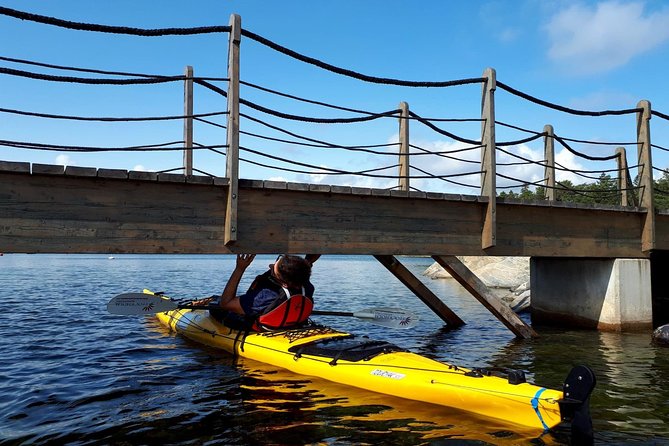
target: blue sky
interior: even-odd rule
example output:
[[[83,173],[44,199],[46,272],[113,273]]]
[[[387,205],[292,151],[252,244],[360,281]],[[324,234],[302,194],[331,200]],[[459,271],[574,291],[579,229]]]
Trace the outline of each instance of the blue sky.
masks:
[[[669,96],[664,81],[669,52],[669,4],[663,1],[432,1],[412,2],[388,0],[296,1],[178,1],[118,0],[114,2],[3,0],[0,6],[71,21],[143,28],[190,27],[228,24],[231,13],[240,14],[244,28],[302,54],[366,75],[421,81],[440,81],[479,77],[488,66],[495,69],[499,81],[538,98],[572,108],[594,110],[634,108],[640,99],[650,99],[653,109],[669,115]],[[181,75],[186,65],[193,65],[196,76],[226,77],[227,69],[227,33],[184,37],[139,37],[77,31],[0,16],[0,56],[65,66],[164,75]],[[404,100],[416,114],[431,118],[480,118],[480,85],[422,89],[371,84],[326,72],[278,53],[248,39],[241,40],[241,80],[309,99],[372,112],[392,111]],[[96,86],[47,82],[0,74],[0,107],[35,112],[82,116],[131,117],[183,115],[183,86],[179,83],[144,86]],[[182,140],[182,122],[100,123],[32,118],[0,113],[0,139],[62,145],[118,147]],[[498,89],[496,93],[496,120],[539,132],[549,123],[560,136],[591,141],[633,142],[636,137],[635,115],[596,118],[573,116],[540,107]],[[181,152],[135,153],[130,152],[96,153],[49,152],[0,147],[0,160],[156,171],[180,167]],[[282,120],[242,107],[243,112],[298,134],[342,145],[388,144],[397,141],[397,119],[385,119],[363,124],[325,125]],[[359,170],[395,164],[395,157],[302,147],[243,136],[242,146],[309,164],[344,170]],[[288,180],[315,183],[389,187],[397,181],[391,179],[294,173],[241,163],[240,174],[243,178]],[[242,97],[266,107],[292,114],[319,117],[352,117],[345,112],[305,104],[243,87]],[[476,164],[416,155],[411,164],[439,175],[478,171]],[[424,148],[443,151],[466,147],[412,122],[410,142]],[[226,110],[225,99],[196,85],[195,114]],[[616,168],[612,162],[593,164],[556,146],[556,159],[564,166],[589,170]],[[218,154],[196,151],[194,165],[201,170],[223,177],[225,160]],[[225,144],[225,130],[196,122],[194,139],[204,145]],[[535,165],[502,167],[507,175],[527,181],[542,181],[543,169]],[[479,137],[480,123],[438,123],[443,128],[471,140]],[[476,194],[476,188],[416,180],[412,184],[420,189]],[[652,117],[652,143],[669,148],[669,122]],[[536,161],[543,159],[543,142],[539,140],[506,149]],[[290,137],[242,118],[242,130],[276,138]],[[573,143],[573,149],[597,156],[613,154],[615,147]],[[2,67],[59,75],[85,75],[1,61]],[[524,139],[529,134],[497,127],[497,141]],[[654,149],[654,166],[667,169],[669,153]],[[589,180],[560,172],[558,178],[581,183]],[[453,179],[476,186],[478,174]],[[473,161],[481,157],[476,150],[458,155]],[[627,146],[629,163],[635,165],[636,148]],[[518,161],[498,152],[498,162]],[[497,185],[515,184],[500,178]]]

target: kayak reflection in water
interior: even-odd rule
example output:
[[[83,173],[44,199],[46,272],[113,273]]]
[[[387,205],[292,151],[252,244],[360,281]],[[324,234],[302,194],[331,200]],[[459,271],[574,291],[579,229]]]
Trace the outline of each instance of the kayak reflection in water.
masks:
[[[279,255],[264,274],[258,275],[245,293],[238,295],[237,290],[243,274],[255,258],[255,254],[238,254],[235,267],[221,295],[209,299],[210,315],[234,329],[251,329],[259,331],[293,327],[306,322],[313,308],[314,287],[310,281],[312,265],[321,255],[309,254],[304,258],[292,255]]]

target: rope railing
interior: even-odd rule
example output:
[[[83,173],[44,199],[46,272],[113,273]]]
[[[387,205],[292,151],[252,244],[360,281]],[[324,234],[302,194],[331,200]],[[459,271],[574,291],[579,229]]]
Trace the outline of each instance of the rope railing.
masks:
[[[44,118],[65,120],[84,121],[111,122],[131,122],[154,121],[182,120],[188,118],[198,119],[206,117],[228,115],[227,111],[203,113],[199,114],[187,115],[161,116],[139,117],[98,117],[84,116],[64,115],[25,111],[5,108],[0,108],[0,113],[5,113],[26,116]]]
[[[113,152],[117,151],[121,152],[128,151],[170,151],[183,150],[183,141],[176,141],[146,145],[142,145],[119,147],[106,147],[80,146],[57,144],[51,144],[28,142],[5,140],[0,140],[0,146],[37,150],[71,152]],[[182,146],[174,147],[168,147],[179,143]],[[221,146],[209,146],[204,148],[215,147],[223,147]]]
[[[626,173],[629,181],[629,166],[599,170],[569,169],[557,163],[550,165],[548,159],[532,160],[501,148],[522,145],[550,136],[571,154],[589,161],[598,162],[620,159],[620,155],[594,156],[574,150],[569,143],[614,146],[638,146],[639,142],[590,141],[534,131],[515,125],[494,120],[494,113],[488,122],[531,135],[522,139],[488,142],[466,138],[437,126],[437,122],[486,122],[485,118],[425,118],[413,111],[403,114],[401,109],[395,109],[379,113],[301,97],[240,80],[242,86],[295,101],[355,114],[360,116],[331,118],[307,116],[279,111],[243,98],[238,98],[239,104],[250,109],[279,119],[312,124],[345,124],[362,123],[389,118],[421,124],[439,135],[469,146],[451,150],[431,150],[406,142],[404,146],[414,149],[409,155],[421,159],[431,155],[462,163],[480,163],[480,161],[454,156],[458,153],[494,146],[495,150],[520,160],[499,162],[485,168],[521,166],[539,166],[572,173],[587,179],[601,180],[586,174]],[[229,92],[211,82],[230,82],[228,78],[217,77],[169,76],[64,66],[1,56],[0,61],[44,68],[108,76],[118,76],[122,78],[103,78],[68,76],[38,73],[0,66],[0,74],[47,81],[96,85],[146,85],[190,81],[227,98]],[[488,78],[480,77],[443,81],[416,81],[369,75],[352,70],[335,66],[318,59],[294,51],[246,29],[240,29],[241,36],[297,60],[336,74],[375,84],[424,88],[447,87],[486,83]],[[0,14],[20,19],[74,30],[151,37],[175,35],[183,36],[213,33],[232,33],[232,26],[208,26],[189,28],[170,28],[148,29],[75,22],[0,7]],[[295,139],[281,138],[240,129],[239,134],[269,142],[316,149],[336,149],[385,156],[398,156],[397,152],[376,149],[399,147],[401,143],[354,145],[344,145],[312,138],[263,121],[246,113],[238,113],[243,118]],[[247,153],[280,162],[314,170],[298,172],[316,175],[354,175],[396,179],[407,178],[423,180],[438,179],[463,187],[479,187],[449,180],[453,177],[482,174],[484,171],[447,175],[436,175],[406,162],[409,169],[423,174],[414,176],[379,174],[400,164],[350,171],[324,167],[280,157],[246,147],[239,148]],[[204,118],[228,115],[228,112],[196,113],[181,115],[134,117],[104,117],[63,115],[5,108],[0,108],[0,112],[31,117],[79,121],[122,122],[194,120],[212,127],[228,130],[228,126]],[[119,147],[99,147],[35,143],[0,139],[1,146],[26,149],[74,152],[183,150],[184,141],[156,144]],[[540,99],[496,81],[496,85],[502,90],[543,107],[578,116],[614,116],[643,113],[644,108],[592,111],[566,107]],[[495,171],[495,176],[527,186],[550,188],[546,183],[526,182]],[[219,149],[229,146],[195,144],[195,149],[206,149],[224,155]],[[255,160],[239,159],[263,167],[294,172],[299,170],[262,164]],[[573,193],[602,194],[610,191],[573,189]],[[651,114],[669,121],[669,115],[653,110]],[[653,144],[649,147],[664,151],[669,149]],[[652,171],[667,172],[654,167]],[[554,189],[566,190],[562,185]],[[631,168],[642,168],[641,163]],[[617,193],[628,190],[618,188]],[[508,186],[496,186],[501,190]],[[637,190],[644,187],[629,188]]]

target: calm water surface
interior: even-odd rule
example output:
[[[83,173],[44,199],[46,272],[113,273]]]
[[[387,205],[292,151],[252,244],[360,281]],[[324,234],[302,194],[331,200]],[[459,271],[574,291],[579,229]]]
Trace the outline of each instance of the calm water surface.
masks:
[[[5,255],[0,258],[0,301],[6,305],[0,316],[0,445],[13,444],[182,444],[569,444],[565,431],[535,437],[486,420],[474,419],[444,408],[388,397],[286,372],[250,360],[238,361],[226,353],[202,347],[167,332],[152,318],[109,315],[104,306],[116,294],[149,288],[176,297],[200,297],[220,292],[233,266],[234,256],[195,256],[83,255]],[[624,334],[538,328],[540,339],[517,342],[511,333],[453,281],[428,279],[419,275],[431,264],[430,259],[404,258],[400,260],[468,323],[456,331],[444,330],[442,322],[372,257],[326,256],[316,263],[313,274],[318,309],[351,311],[376,306],[406,307],[422,317],[416,329],[393,331],[347,318],[321,317],[317,321],[342,329],[389,341],[431,357],[465,366],[491,366],[521,368],[536,383],[557,389],[573,364],[586,363],[594,369],[599,381],[591,402],[597,444],[669,444],[669,350],[651,346],[650,333]],[[274,256],[258,256],[241,283],[243,288],[273,260]]]

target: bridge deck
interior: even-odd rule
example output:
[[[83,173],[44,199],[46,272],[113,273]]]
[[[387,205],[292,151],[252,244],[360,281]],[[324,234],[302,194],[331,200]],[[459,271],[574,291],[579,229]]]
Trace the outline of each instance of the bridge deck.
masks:
[[[641,231],[645,213],[641,209],[610,206],[586,206],[557,202],[526,202],[497,199],[497,245],[483,251],[481,235],[486,201],[484,197],[264,181],[239,180],[237,242],[225,246],[224,239],[228,179],[103,169],[0,162],[0,252],[61,253],[228,253],[235,252],[268,253],[284,252],[301,253],[315,251],[326,254],[552,256],[576,257],[647,258],[649,253],[641,251]],[[669,249],[669,215],[658,214],[656,220],[656,249]]]

